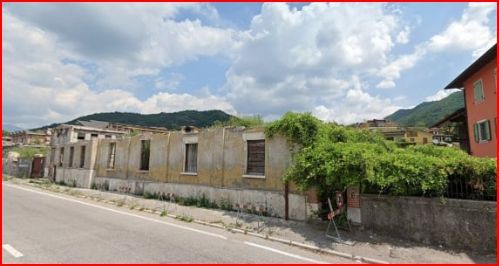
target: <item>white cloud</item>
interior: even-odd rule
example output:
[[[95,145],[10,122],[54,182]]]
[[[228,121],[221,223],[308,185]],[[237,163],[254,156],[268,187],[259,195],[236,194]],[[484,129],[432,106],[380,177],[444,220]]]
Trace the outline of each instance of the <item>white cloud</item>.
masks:
[[[402,55],[382,68],[381,68],[377,75],[383,78],[376,87],[382,89],[388,89],[396,87],[395,80],[400,78],[401,72],[413,68],[428,52],[456,52],[471,51],[474,57],[478,57],[498,41],[496,36],[489,25],[489,16],[496,11],[496,3],[469,3],[469,5],[464,11],[459,21],[455,21],[446,27],[442,32],[431,37],[430,40],[417,45],[413,53]],[[397,40],[402,44],[405,40],[405,32],[410,29],[408,27],[397,36]]]
[[[84,80],[87,73],[80,65],[65,62],[66,56],[72,53],[57,41],[57,35],[40,29],[22,21],[4,10],[3,15],[3,81],[3,123],[13,124],[26,128],[44,125],[56,122],[65,122],[78,116],[96,112],[113,111],[123,111],[149,113],[178,111],[186,109],[206,110],[211,109],[220,109],[234,114],[235,110],[230,103],[223,98],[210,95],[202,98],[187,94],[178,94],[162,92],[153,95],[142,101],[130,92],[120,89],[107,89],[98,91],[92,90]]]
[[[401,10],[393,10],[386,4],[311,3],[298,10],[284,3],[263,3],[261,13],[253,18],[249,29],[241,32],[232,29],[207,26],[205,22],[221,20],[217,10],[208,4],[159,4],[155,3],[131,4],[21,4],[7,3],[3,9],[4,110],[3,115],[5,122],[26,127],[71,119],[78,115],[102,111],[167,112],[185,109],[221,109],[231,113],[262,114],[265,119],[276,118],[286,111],[311,111],[323,119],[349,123],[367,119],[383,117],[399,108],[396,100],[381,97],[372,92],[366,82],[379,77],[376,87],[382,89],[395,88],[403,72],[412,68],[429,53],[448,51],[468,51],[477,54],[486,49],[497,39],[490,26],[490,16],[495,10],[495,5],[471,3],[459,20],[451,23],[440,33],[414,47],[414,52],[394,57],[392,51],[396,45],[409,44],[414,25],[407,25]],[[206,86],[198,95],[173,93],[182,84],[183,76],[174,74],[165,77],[164,70],[206,56],[222,56],[233,60],[222,88],[212,88],[224,96],[214,96]],[[154,95],[141,95],[138,91],[141,85],[137,79],[148,75]],[[177,16],[182,11],[192,12],[202,19],[178,21]],[[443,97],[442,91],[426,99]]]
[[[259,113],[267,117],[275,117],[286,111],[312,111],[318,106],[330,107],[342,103],[351,91],[366,93],[362,91],[365,87],[360,77],[385,64],[392,48],[395,44],[394,40],[401,30],[399,16],[388,11],[383,4],[363,4],[313,3],[304,7],[300,10],[294,9],[283,3],[263,4],[261,13],[253,18],[250,29],[241,35],[241,44],[235,51],[235,61],[226,74],[226,83],[224,87],[230,100],[240,113]],[[343,106],[348,110],[357,111],[347,106]]]
[[[410,33],[410,29],[407,25],[402,31],[400,31],[396,38],[397,43],[406,44],[409,42],[410,38],[409,37]]]
[[[434,95],[429,96],[425,98],[425,101],[438,101],[442,99],[459,90],[456,90],[450,89],[448,90],[441,90],[437,91]]]
[[[432,37],[429,43],[429,49],[436,51],[473,51],[474,57],[481,55],[484,51],[492,46],[496,42],[497,38],[495,34],[489,26],[490,16],[491,14],[496,12],[497,3],[469,3],[468,8],[464,11],[460,20],[452,22],[443,32]]]
[[[173,94],[162,92],[149,97],[146,101],[139,104],[139,109],[141,113],[172,112],[182,110],[207,110],[218,109],[231,114],[236,114],[235,110],[231,104],[222,98],[211,95],[200,98],[189,94]]]
[[[398,58],[392,62],[382,68],[378,73],[378,75],[384,78],[381,82],[376,85],[377,88],[382,89],[390,89],[396,87],[395,80],[400,78],[401,72],[408,69],[412,68],[426,53],[426,49],[420,47],[416,47],[415,51],[411,54],[403,55]]]
[[[175,16],[186,9],[210,20],[215,20],[219,17],[215,9],[206,4],[180,3],[130,3],[126,4],[108,3],[78,3],[64,4],[58,3],[32,4],[24,4],[8,3],[5,8],[8,12],[35,27],[54,35],[56,42],[70,52],[66,56],[70,59],[96,66],[96,88],[101,89],[119,88],[124,89],[131,89],[138,88],[134,78],[143,75],[157,75],[162,68],[196,59],[201,56],[213,56],[219,54],[229,56],[235,43],[233,30],[210,27],[202,24],[200,20],[190,20],[176,21]]]
[[[321,105],[314,108],[313,114],[319,118],[326,121],[334,121],[339,123],[348,124],[361,121],[368,119],[377,119],[385,117],[401,108],[395,105],[391,100],[378,97],[374,97],[359,89],[349,89],[347,92],[345,97],[340,102],[336,102],[327,106]]]
[[[176,73],[172,73],[166,78],[164,77],[160,77],[155,80],[155,88],[158,90],[175,90],[181,83],[185,78],[182,74]]]

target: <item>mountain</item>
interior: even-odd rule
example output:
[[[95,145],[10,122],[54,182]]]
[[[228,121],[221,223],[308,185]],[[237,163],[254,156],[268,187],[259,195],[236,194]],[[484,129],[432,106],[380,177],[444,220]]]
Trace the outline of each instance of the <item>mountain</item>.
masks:
[[[16,131],[20,131],[23,130],[23,129],[14,125],[8,124],[3,124],[2,126],[2,130],[5,131],[12,132]]]
[[[76,118],[76,119],[67,122],[64,124],[74,124],[79,120],[86,121],[93,120],[119,123],[135,125],[155,127],[165,127],[169,129],[179,129],[183,126],[207,127],[212,125],[216,121],[224,122],[229,120],[232,116],[220,110],[199,111],[191,110],[170,113],[146,114],[123,112],[115,112],[97,113]],[[61,123],[56,123],[45,126],[37,129],[42,129],[59,125]]]
[[[424,102],[411,109],[401,109],[384,118],[386,119],[395,122],[403,126],[420,126],[429,127],[443,118],[457,110],[464,107],[464,98],[462,90],[451,94],[445,98],[438,101]]]

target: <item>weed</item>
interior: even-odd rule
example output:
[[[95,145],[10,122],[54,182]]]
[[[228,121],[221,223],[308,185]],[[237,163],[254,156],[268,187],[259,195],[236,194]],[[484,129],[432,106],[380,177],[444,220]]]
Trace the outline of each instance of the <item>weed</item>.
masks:
[[[179,197],[178,200],[178,202],[180,205],[189,206],[197,205],[198,200],[196,198],[192,197],[188,197],[182,198],[184,197]]]
[[[151,193],[147,191],[146,191],[143,193],[143,197],[146,199],[152,199],[157,198],[156,193]]]
[[[228,211],[234,211],[234,209],[232,205],[232,204],[229,199],[221,199],[220,202],[220,209]]]
[[[177,219],[182,221],[187,222],[189,223],[193,221],[193,218],[189,216],[184,214],[185,215],[177,216]]]
[[[163,217],[167,215],[167,211],[164,210],[160,213],[160,217]]]

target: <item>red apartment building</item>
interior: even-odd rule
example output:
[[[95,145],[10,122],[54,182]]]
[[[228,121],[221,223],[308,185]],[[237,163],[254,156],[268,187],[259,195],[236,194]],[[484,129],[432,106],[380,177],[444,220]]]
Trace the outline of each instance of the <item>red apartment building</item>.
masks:
[[[496,153],[497,133],[497,104],[496,93],[497,89],[496,74],[497,67],[496,63],[497,57],[496,51],[497,43],[472,64],[450,83],[445,89],[464,89],[465,104],[467,119],[467,124],[469,139],[470,154],[474,156],[483,157],[497,157]]]

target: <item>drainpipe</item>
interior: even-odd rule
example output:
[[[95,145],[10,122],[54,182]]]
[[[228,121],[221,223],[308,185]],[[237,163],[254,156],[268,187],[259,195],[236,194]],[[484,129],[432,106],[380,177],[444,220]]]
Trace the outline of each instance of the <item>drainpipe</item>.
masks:
[[[289,183],[287,180],[285,183],[284,195],[285,199],[285,220],[288,220],[289,218]]]

